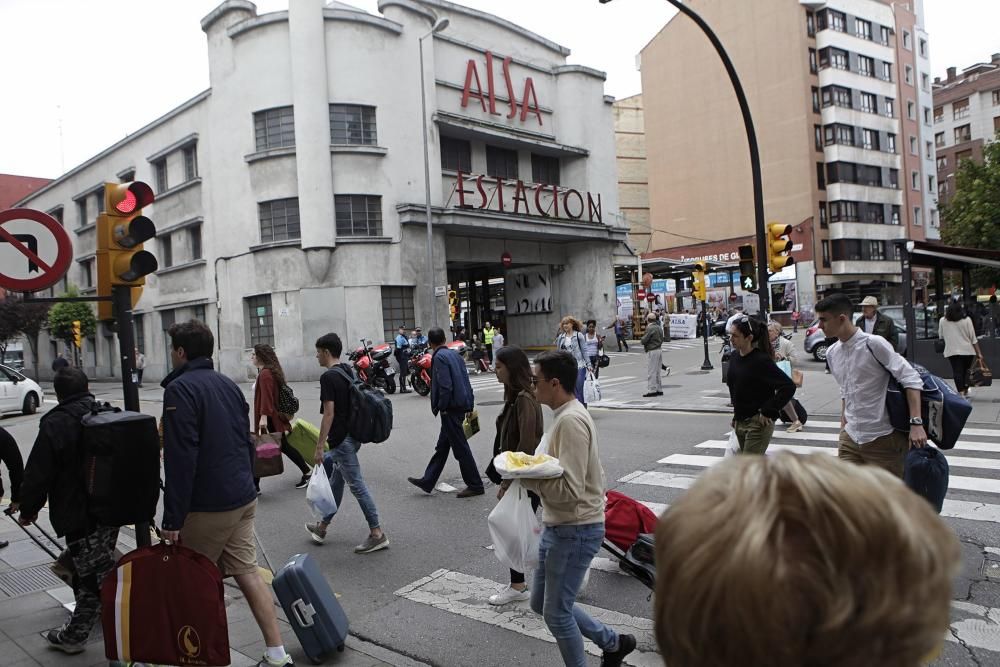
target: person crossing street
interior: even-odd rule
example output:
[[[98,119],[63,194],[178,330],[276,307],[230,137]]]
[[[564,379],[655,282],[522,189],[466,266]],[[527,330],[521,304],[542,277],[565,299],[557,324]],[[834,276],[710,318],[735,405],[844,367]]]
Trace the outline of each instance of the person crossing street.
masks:
[[[647,391],[642,397],[654,397],[663,395],[662,388],[661,370],[663,370],[662,355],[663,332],[656,315],[651,312],[647,317],[647,328],[640,341],[647,356]],[[669,376],[670,370],[668,366],[665,371]]]

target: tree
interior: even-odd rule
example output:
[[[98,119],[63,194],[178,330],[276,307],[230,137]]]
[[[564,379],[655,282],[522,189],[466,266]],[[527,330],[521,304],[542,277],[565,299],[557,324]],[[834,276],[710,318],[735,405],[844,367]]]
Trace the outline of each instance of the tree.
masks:
[[[54,305],[49,312],[46,327],[50,336],[64,341],[68,344],[73,344],[73,321],[81,321],[81,332],[84,337],[91,337],[95,335],[97,322],[92,304],[82,302],[62,302]],[[70,285],[66,293],[60,297],[75,297],[79,295],[75,286]]]
[[[24,335],[27,339],[32,355],[32,361],[34,377],[38,378],[38,336],[47,323],[50,305],[46,303],[31,303],[8,296],[0,305],[0,354],[5,352],[7,342],[18,335]]]
[[[949,245],[972,248],[991,249],[1000,248],[1000,140],[984,145],[984,161],[980,163],[970,159],[962,160],[957,169],[955,195],[942,209],[942,240]],[[978,267],[972,270],[973,287],[989,287],[1000,282],[1000,269],[988,267]]]

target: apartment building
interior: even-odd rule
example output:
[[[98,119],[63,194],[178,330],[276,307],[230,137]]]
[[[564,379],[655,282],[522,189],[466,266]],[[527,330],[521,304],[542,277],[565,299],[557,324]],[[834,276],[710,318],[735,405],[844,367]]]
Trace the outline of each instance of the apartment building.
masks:
[[[642,94],[617,100],[613,105],[617,163],[619,209],[629,229],[629,243],[636,252],[648,252],[651,248],[651,234],[649,196],[642,100]]]
[[[825,292],[844,291],[857,297],[875,294],[884,302],[899,300],[901,276],[893,242],[905,238],[920,240],[936,236],[937,214],[935,203],[934,162],[927,37],[922,24],[922,2],[893,3],[876,0],[763,0],[735,3],[724,0],[692,0],[689,4],[714,29],[733,61],[748,98],[760,148],[766,220],[793,224],[796,300],[785,305],[807,311]],[[679,14],[640,52],[654,256],[726,255],[754,238],[753,200],[746,134],[732,86],[714,49],[694,22]]]
[[[959,74],[956,67],[947,67],[947,78],[935,77],[933,85],[933,109],[934,139],[937,158],[936,167],[939,201],[945,204],[955,192],[955,176],[959,162],[966,159],[982,160],[984,144],[994,139],[1000,130],[1000,53],[994,53],[989,62],[978,63],[966,68]]]

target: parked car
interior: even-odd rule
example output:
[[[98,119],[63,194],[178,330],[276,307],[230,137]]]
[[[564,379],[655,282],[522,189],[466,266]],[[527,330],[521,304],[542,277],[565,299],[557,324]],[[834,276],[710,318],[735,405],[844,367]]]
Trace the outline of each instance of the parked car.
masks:
[[[34,414],[42,403],[44,396],[42,388],[34,381],[8,366],[0,365],[0,414],[8,412],[21,412],[27,415]]]
[[[807,354],[812,354],[817,361],[825,361],[828,347],[825,336],[819,326],[818,320],[814,320],[807,329],[804,341],[804,348]],[[903,306],[885,306],[880,308],[880,312],[893,319],[899,333],[896,351],[905,355],[907,347],[907,338],[908,334],[903,310]],[[915,314],[918,338],[937,338],[937,327],[936,322],[927,322],[927,312],[921,308],[914,309]],[[855,321],[861,316],[861,312],[855,312],[852,317]]]

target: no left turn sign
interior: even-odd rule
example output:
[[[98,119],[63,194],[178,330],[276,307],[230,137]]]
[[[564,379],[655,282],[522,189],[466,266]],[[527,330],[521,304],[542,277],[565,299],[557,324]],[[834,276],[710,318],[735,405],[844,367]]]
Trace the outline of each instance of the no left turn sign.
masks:
[[[0,212],[0,287],[15,291],[39,291],[57,283],[67,271],[72,261],[73,251],[69,236],[60,224],[51,216],[40,211],[22,208],[15,208]]]

